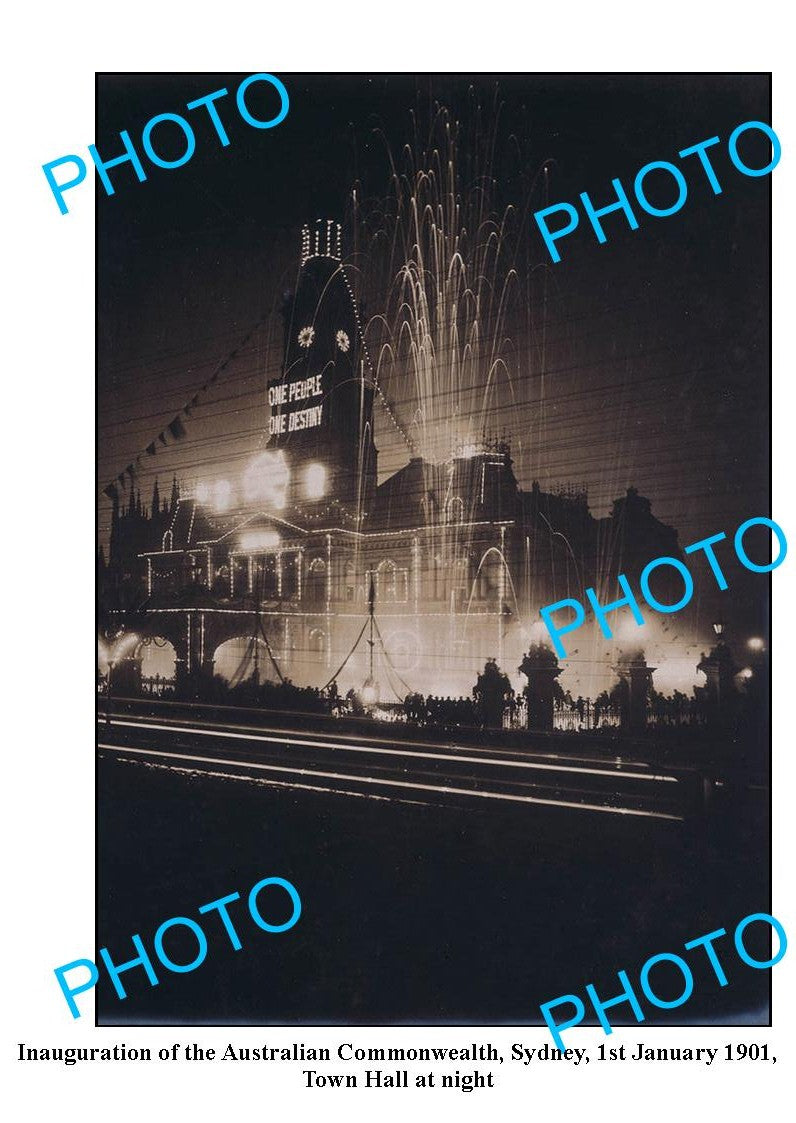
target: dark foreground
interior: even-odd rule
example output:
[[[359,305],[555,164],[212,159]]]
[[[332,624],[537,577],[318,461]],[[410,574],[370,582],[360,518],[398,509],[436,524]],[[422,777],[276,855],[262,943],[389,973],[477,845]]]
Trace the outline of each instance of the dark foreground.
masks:
[[[141,967],[124,974],[128,998],[121,1002],[104,976],[98,989],[98,1024],[504,1024],[539,1024],[539,1004],[569,992],[582,994],[589,981],[605,999],[620,992],[616,972],[624,968],[635,984],[645,959],[661,951],[681,952],[686,941],[724,926],[731,934],[716,945],[730,982],[722,989],[697,952],[683,952],[696,973],[693,998],[677,1011],[647,1011],[647,1024],[759,1024],[768,1020],[769,973],[741,965],[732,947],[732,931],[742,916],[769,908],[767,797],[719,809],[711,820],[690,824],[507,805],[482,808],[420,805],[272,787],[254,780],[195,774],[102,756],[98,768],[98,941],[119,965],[135,956],[131,936],[139,932],[156,966],[161,984],[151,987]],[[210,942],[207,958],[197,970],[183,975],[167,972],[155,959],[151,941],[159,923],[178,914],[200,920]],[[262,932],[250,920],[245,900],[254,882],[271,875],[287,878],[300,890],[304,913],[295,928],[279,936]],[[199,918],[198,906],[235,892],[243,898],[229,908],[244,947],[234,952],[217,916]],[[189,962],[197,945],[172,935],[166,945],[176,961]],[[662,996],[677,996],[682,980],[662,967],[655,983]]]

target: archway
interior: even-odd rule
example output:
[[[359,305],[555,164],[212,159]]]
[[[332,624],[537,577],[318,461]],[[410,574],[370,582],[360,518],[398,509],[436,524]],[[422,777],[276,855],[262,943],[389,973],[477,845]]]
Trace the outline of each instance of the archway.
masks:
[[[322,603],[326,597],[327,580],[326,563],[322,558],[316,557],[310,563],[307,569],[305,597],[312,604]]]
[[[261,639],[253,640],[250,635],[232,638],[220,644],[214,655],[214,673],[233,686],[245,681],[250,681],[254,678],[259,683],[279,681],[266,645]]]
[[[139,649],[141,669],[141,688],[143,693],[158,696],[170,693],[174,689],[176,678],[176,651],[170,640],[156,636],[143,640]]]
[[[316,627],[310,630],[308,637],[308,649],[310,662],[315,666],[320,666],[325,662],[327,646],[327,638],[325,630]]]

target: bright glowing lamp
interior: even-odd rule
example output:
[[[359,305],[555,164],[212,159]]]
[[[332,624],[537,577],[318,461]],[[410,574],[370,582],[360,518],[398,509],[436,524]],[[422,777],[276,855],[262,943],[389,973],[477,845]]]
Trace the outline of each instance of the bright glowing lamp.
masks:
[[[140,640],[136,633],[126,633],[116,640],[110,651],[108,660],[111,665],[115,665],[121,661],[134,650]]]
[[[636,642],[640,644],[649,633],[646,622],[639,626],[632,617],[622,619],[613,629],[615,638],[626,644]]]
[[[304,477],[305,494],[308,499],[319,499],[324,495],[326,487],[326,469],[321,463],[311,463],[305,468]]]
[[[537,643],[549,641],[549,633],[545,624],[541,620],[537,620],[530,624],[528,629],[524,631],[525,638],[530,642]]]
[[[757,652],[763,651],[765,646],[763,638],[758,637],[753,637],[748,640],[747,646],[751,650]]]
[[[221,512],[226,511],[229,507],[231,503],[232,493],[232,488],[230,482],[222,479],[216,481],[213,487],[213,505],[216,511]]]
[[[273,451],[269,450],[261,453],[252,460],[243,475],[243,487],[245,499],[249,502],[260,501],[277,509],[283,509],[286,504],[286,492],[290,477],[290,473],[283,450]]]
[[[240,538],[240,547],[243,552],[252,552],[273,549],[279,546],[280,541],[280,537],[278,533],[272,530],[252,530],[242,534]]]

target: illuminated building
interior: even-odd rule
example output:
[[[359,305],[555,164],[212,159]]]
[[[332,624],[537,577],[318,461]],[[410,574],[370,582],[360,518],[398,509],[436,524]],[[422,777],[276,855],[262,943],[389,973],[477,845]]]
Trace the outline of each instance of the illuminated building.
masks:
[[[361,686],[369,670],[365,640],[355,643],[368,616],[371,587],[378,630],[375,670],[383,699],[408,693],[469,694],[477,672],[489,657],[515,676],[540,606],[593,585],[612,600],[618,571],[634,578],[651,556],[679,553],[676,533],[653,518],[649,502],[630,488],[606,520],[591,517],[585,493],[571,489],[553,493],[518,487],[507,441],[483,441],[436,465],[416,456],[379,485],[373,419],[376,386],[353,294],[341,259],[339,226],[326,220],[302,231],[300,281],[284,312],[284,357],[280,377],[267,381],[268,443],[237,478],[199,485],[191,496],[174,493],[167,508],[154,503],[150,517],[138,507],[114,516],[109,573],[137,574],[150,601],[150,629],[173,644],[179,678],[223,673],[227,678],[284,676],[301,685],[324,686],[340,668],[339,687]],[[232,658],[219,650],[236,640]]]

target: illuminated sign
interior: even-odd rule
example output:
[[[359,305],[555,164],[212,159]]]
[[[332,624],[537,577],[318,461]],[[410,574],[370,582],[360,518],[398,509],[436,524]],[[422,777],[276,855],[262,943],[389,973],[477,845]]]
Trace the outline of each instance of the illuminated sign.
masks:
[[[316,428],[322,424],[323,404],[304,406],[305,401],[323,397],[322,375],[316,375],[286,383],[276,382],[268,386],[268,403],[272,410],[268,427],[269,436]]]

